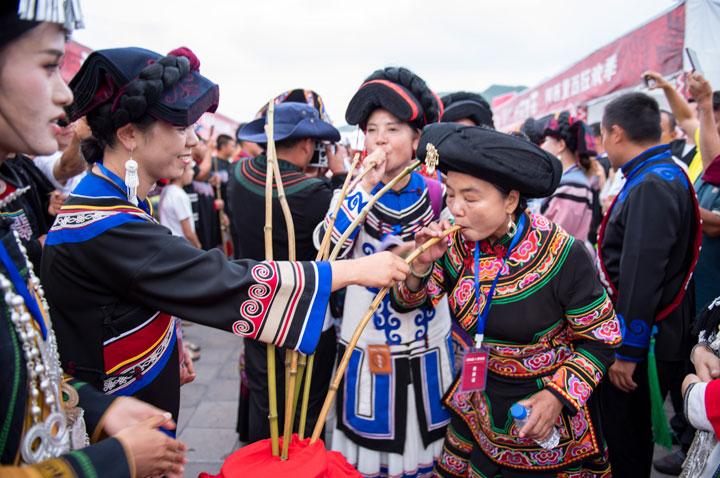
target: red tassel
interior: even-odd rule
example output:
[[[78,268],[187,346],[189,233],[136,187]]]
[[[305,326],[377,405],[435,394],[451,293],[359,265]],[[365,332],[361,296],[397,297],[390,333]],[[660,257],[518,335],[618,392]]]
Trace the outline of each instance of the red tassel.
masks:
[[[186,57],[189,61],[191,70],[194,71],[199,72],[200,62],[196,55],[188,48],[183,46],[175,49],[171,51],[168,55],[178,56],[182,56]]]

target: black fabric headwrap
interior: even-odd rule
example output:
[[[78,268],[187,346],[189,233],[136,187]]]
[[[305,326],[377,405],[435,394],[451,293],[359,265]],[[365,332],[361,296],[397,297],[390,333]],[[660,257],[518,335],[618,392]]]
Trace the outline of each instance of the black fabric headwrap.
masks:
[[[433,144],[439,155],[438,169],[443,172],[458,171],[492,183],[506,190],[517,190],[526,197],[547,197],[557,188],[562,174],[560,162],[550,154],[529,141],[486,128],[477,126],[467,126],[454,123],[437,123],[426,126],[422,131],[417,151],[419,159],[424,160],[428,143]]]
[[[95,51],[89,55],[69,85],[75,96],[74,102],[66,109],[71,121],[83,116],[96,107],[108,101],[113,100],[113,111],[117,110],[119,106],[129,111],[128,118],[114,118],[115,127],[134,120],[146,112],[157,118],[178,126],[188,126],[194,124],[206,111],[215,112],[219,99],[219,87],[189,67],[192,61],[178,55],[179,63],[186,64],[180,69],[166,69],[161,80],[153,80],[173,85],[164,90],[157,89],[158,95],[145,95],[136,106],[130,98],[127,104],[119,105],[118,99],[126,91],[129,98],[135,84],[131,81],[137,77],[145,68],[154,66],[163,57],[157,53],[140,48],[130,47]],[[183,70],[185,75],[175,82],[165,76]]]
[[[488,103],[480,95],[466,92],[459,92],[447,95],[441,98],[445,108],[441,121],[444,122],[453,122],[465,118],[472,120],[478,126],[485,126],[494,129],[493,113]]]
[[[376,71],[368,77],[355,94],[348,105],[345,116],[348,124],[361,126],[365,131],[368,118],[375,109],[381,108],[387,110],[402,121],[410,123],[413,127],[420,129],[426,125],[438,121],[443,114],[443,104],[439,97],[431,90],[421,78],[406,68],[389,67],[384,69]]]
[[[364,83],[352,98],[346,111],[346,120],[348,124],[355,125],[359,124],[363,130],[366,129],[368,118],[375,109],[382,108],[388,111],[404,122],[411,122],[423,118],[425,113],[421,103],[404,87],[387,80],[377,79]]]

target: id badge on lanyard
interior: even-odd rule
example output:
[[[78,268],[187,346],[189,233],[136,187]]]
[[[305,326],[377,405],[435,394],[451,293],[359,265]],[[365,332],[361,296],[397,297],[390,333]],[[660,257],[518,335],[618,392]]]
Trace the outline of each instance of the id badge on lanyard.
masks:
[[[483,346],[484,331],[498,280],[507,260],[522,234],[525,224],[525,215],[522,215],[517,230],[503,260],[503,265],[496,275],[486,297],[485,306],[480,314],[479,257],[479,242],[475,243],[474,260],[474,266],[475,292],[478,309],[477,331],[475,337],[475,346],[466,350],[464,355],[459,389],[463,392],[471,392],[484,391],[486,387],[489,357],[489,349]]]

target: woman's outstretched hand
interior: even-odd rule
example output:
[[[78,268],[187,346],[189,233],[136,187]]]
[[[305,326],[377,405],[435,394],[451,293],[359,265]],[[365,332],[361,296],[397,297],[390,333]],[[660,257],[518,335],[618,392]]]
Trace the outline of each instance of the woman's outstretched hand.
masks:
[[[336,261],[331,263],[333,276],[332,281],[332,291],[337,290],[352,284],[368,287],[392,287],[396,282],[405,280],[409,271],[409,267],[402,258],[388,251],[384,251],[357,259]]]

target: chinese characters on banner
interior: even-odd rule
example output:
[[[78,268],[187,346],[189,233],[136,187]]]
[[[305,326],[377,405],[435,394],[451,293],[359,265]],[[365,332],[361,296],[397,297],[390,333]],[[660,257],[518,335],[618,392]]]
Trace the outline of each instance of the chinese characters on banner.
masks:
[[[641,83],[641,74],[647,70],[654,70],[666,76],[681,71],[685,25],[685,5],[681,4],[674,9],[591,54],[562,73],[494,108],[494,116],[497,129],[502,130],[512,129],[529,117],[540,117],[550,113],[569,110],[575,114],[585,110],[584,103],[620,90],[635,87]]]

